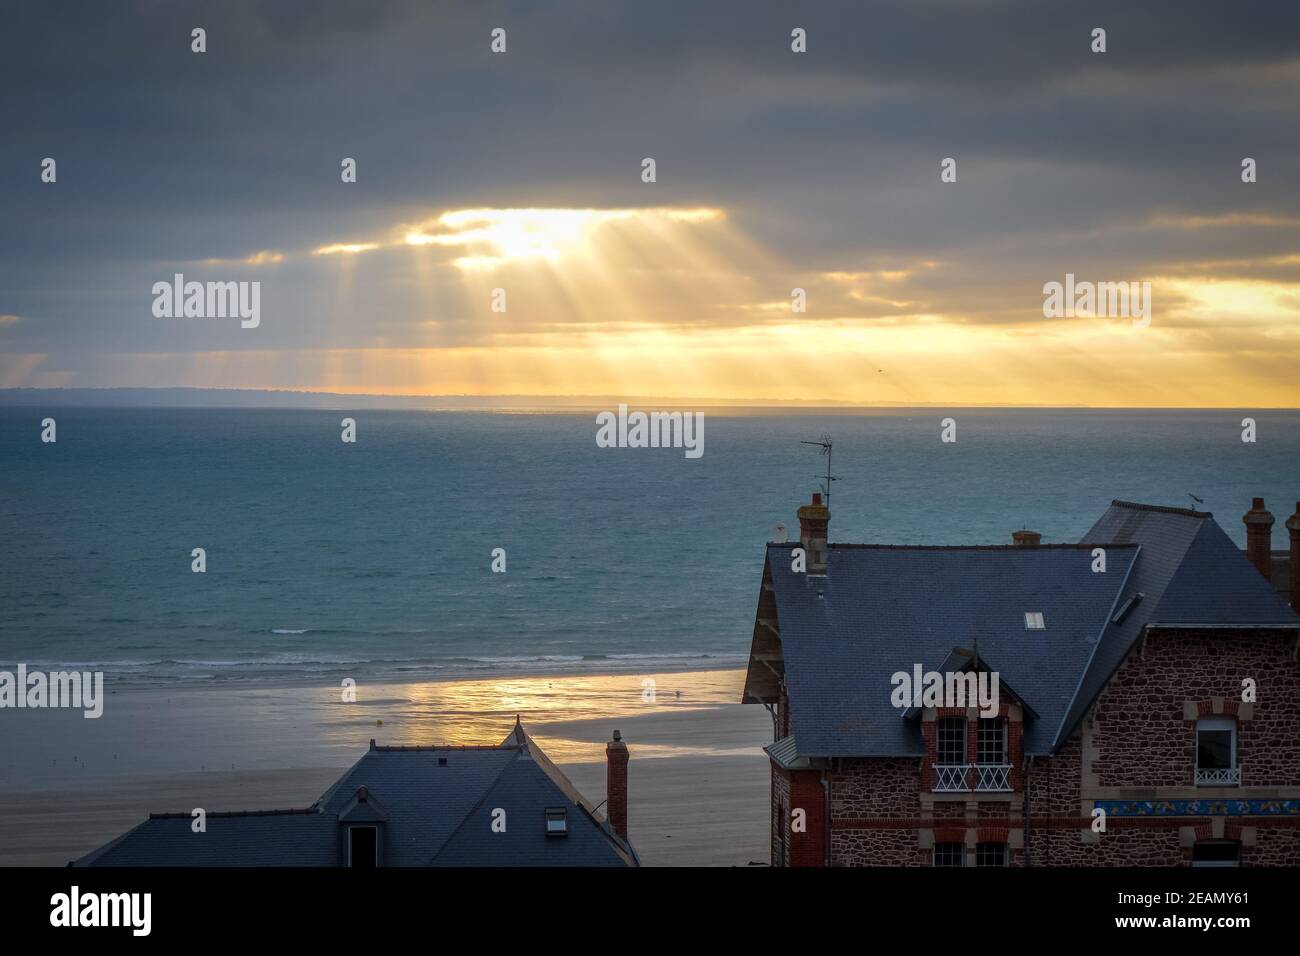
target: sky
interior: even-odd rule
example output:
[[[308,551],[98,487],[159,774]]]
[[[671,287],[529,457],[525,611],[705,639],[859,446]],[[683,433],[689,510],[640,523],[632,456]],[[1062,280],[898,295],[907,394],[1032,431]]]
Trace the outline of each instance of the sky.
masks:
[[[567,2],[53,3],[14,0],[0,41],[0,387],[229,387],[414,395],[652,396],[691,401],[1242,407],[1300,407],[1300,6],[1292,2],[821,2]],[[154,284],[184,281],[260,283],[260,320],[157,317]],[[1077,281],[1150,283],[1150,321],[1099,315],[1044,316],[1044,285]],[[191,51],[193,28],[206,30],[206,53]],[[1242,182],[1242,159],[1255,159],[1256,182]],[[806,30],[806,53],[791,50],[793,29]],[[341,181],[343,159],[356,160],[356,182]],[[41,182],[44,158],[56,160],[56,181]],[[1092,52],[1096,27],[1106,29],[1106,53]],[[505,29],[505,53],[491,50],[493,29]],[[946,158],[955,159],[956,182],[941,181]],[[643,181],[643,159],[655,159],[654,182]]]

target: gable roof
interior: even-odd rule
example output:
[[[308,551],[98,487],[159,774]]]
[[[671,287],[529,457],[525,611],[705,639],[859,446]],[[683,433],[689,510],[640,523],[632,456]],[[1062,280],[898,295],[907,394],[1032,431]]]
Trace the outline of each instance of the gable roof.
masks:
[[[1001,669],[987,661],[983,654],[976,654],[973,649],[953,647],[936,669],[922,666],[923,672],[932,670],[940,674],[975,672],[995,673],[999,674],[998,685],[998,702],[1014,702],[1022,707],[1027,719],[1035,719],[1039,716],[1030,703],[1007,682]],[[913,705],[900,712],[904,718],[911,720],[920,717],[924,710],[923,706]]]
[[[1026,724],[1025,753],[1051,753],[1067,738],[1146,627],[1295,627],[1300,620],[1207,513],[1115,501],[1079,545],[935,547],[831,544],[825,576],[792,572],[790,551],[798,542],[768,545],[744,700],[771,702],[776,678],[785,679],[791,734],[773,746],[782,760],[844,756],[909,756],[924,753],[920,732],[889,702],[893,672],[952,667],[956,648],[975,649],[1034,712]],[[1045,630],[1026,630],[1024,613],[1043,612]],[[1093,550],[1106,549],[1106,573],[1092,572]]]
[[[1116,547],[1108,559],[1108,574],[1093,574],[1091,549],[1075,545],[952,547],[830,545],[825,577],[792,572],[790,551],[796,544],[769,544],[766,563],[774,591],[793,735],[805,757],[918,755],[924,752],[919,730],[891,704],[892,674],[901,671],[910,674],[917,663],[928,669],[948,658],[955,646],[978,647],[980,657],[997,662],[1001,679],[1042,716],[1027,727],[1027,749],[1047,746],[1076,689],[1077,680],[1109,618],[1138,549],[1131,545]],[[1025,612],[1042,612],[1046,629],[1026,630]]]
[[[302,810],[222,814],[208,813],[206,833],[192,833],[190,813],[158,814],[77,862],[73,865],[128,866],[339,866],[342,824],[382,823],[385,866],[601,866],[638,865],[634,850],[616,835],[517,721],[509,736],[498,746],[462,747],[372,747],[312,805]],[[544,811],[552,807],[567,808],[568,836],[545,837]],[[492,813],[497,807],[506,811],[506,832],[492,832]]]
[[[1295,627],[1300,619],[1227,536],[1210,513],[1115,500],[1089,532],[1084,540],[1141,544],[1141,553],[1122,601],[1141,593],[1142,598],[1129,615],[1108,627],[1080,680],[1079,688],[1056,734],[1053,750],[1065,741],[1147,627],[1172,626]]]

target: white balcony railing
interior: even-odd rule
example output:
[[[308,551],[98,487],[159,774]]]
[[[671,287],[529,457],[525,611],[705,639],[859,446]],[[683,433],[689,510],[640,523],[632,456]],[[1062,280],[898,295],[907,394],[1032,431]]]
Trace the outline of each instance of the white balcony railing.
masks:
[[[1196,768],[1196,786],[1235,786],[1240,784],[1240,768]]]
[[[935,766],[936,780],[933,792],[983,792],[1008,791],[1012,789],[1010,779],[1011,764],[952,764]]]

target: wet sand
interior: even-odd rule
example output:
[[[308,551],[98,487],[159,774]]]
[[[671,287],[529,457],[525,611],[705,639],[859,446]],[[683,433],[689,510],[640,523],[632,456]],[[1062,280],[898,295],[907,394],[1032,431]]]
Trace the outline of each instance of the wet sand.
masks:
[[[142,821],[150,811],[266,809],[309,806],[366,748],[371,737],[384,744],[501,742],[518,713],[534,738],[594,804],[605,800],[604,744],[618,728],[630,747],[629,834],[645,865],[742,865],[768,857],[768,769],[761,747],[771,740],[771,722],[762,707],[738,705],[742,671],[516,677],[360,686],[356,703],[343,704],[338,689],[308,686],[156,688],[119,691],[111,696],[99,721],[66,712],[7,712],[6,727],[17,731],[0,744],[0,865],[63,865]]]

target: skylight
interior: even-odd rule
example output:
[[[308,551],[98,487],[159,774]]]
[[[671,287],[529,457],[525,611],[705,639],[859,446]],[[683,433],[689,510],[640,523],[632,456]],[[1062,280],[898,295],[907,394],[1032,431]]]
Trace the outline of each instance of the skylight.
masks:
[[[1045,625],[1043,612],[1040,611],[1036,612],[1025,612],[1025,628],[1028,630],[1041,630],[1045,629]]]
[[[545,813],[546,836],[567,836],[567,812],[565,807],[558,808],[546,808]]]

